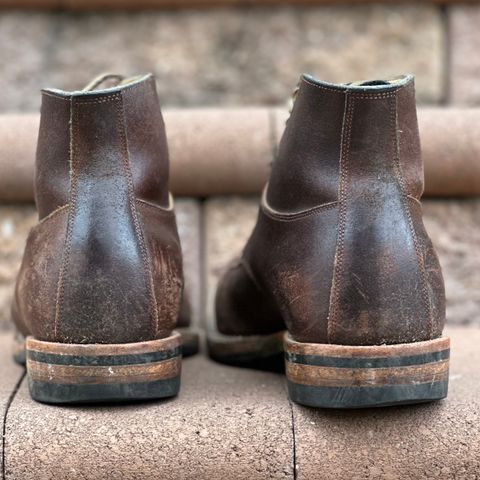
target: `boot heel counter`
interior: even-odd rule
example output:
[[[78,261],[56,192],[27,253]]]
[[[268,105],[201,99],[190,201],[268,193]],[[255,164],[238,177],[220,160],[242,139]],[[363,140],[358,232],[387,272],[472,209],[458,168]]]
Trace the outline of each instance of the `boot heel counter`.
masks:
[[[162,239],[157,243],[155,229],[162,229],[162,224],[143,222],[139,212],[138,198],[164,206],[168,203],[168,148],[153,75],[148,74],[127,79],[109,88],[98,88],[101,80],[80,91],[68,92],[56,89],[43,90],[41,118],[36,161],[35,196],[41,222],[31,233],[18,279],[12,313],[19,329],[26,334],[32,333],[39,340],[68,343],[128,343],[167,337],[174,328],[182,291],[181,253],[173,216],[174,253],[162,251]],[[163,270],[159,274],[157,266],[166,263],[170,275]]]
[[[433,334],[436,330],[433,319],[433,287],[429,281],[432,271],[427,268],[426,262],[430,249],[411,232],[407,221],[397,217],[396,225],[391,224],[389,229],[379,231],[382,216],[376,216],[376,221],[369,225],[365,223],[361,232],[349,232],[341,252],[337,251],[329,317],[329,341],[347,345],[364,345],[406,343],[430,339],[438,335]]]
[[[184,286],[182,252],[177,229],[175,214],[172,205],[167,209],[142,200],[136,200],[138,215],[144,234],[146,252],[150,263],[150,273],[151,285],[157,312],[157,338],[167,337],[177,325],[182,301]]]
[[[15,291],[12,306],[12,317],[16,326],[25,336],[31,334],[37,338],[53,342],[55,338],[55,315],[58,278],[62,263],[62,250],[64,245],[68,218],[68,204],[52,212],[30,231],[26,243],[25,250],[15,287]]]
[[[401,166],[397,108],[397,93],[393,92],[377,98],[367,98],[361,95],[353,95],[347,99],[341,166],[340,197],[340,217],[330,301],[329,322],[329,342],[356,345],[405,343],[431,339],[436,331],[433,318],[432,295],[430,290],[425,259],[425,241],[416,230],[417,216],[412,214],[408,193]],[[389,119],[389,125],[384,125],[385,117]]]
[[[149,261],[135,203],[124,119],[122,93],[115,93],[91,98],[71,97],[70,186],[69,215],[61,269],[59,274],[55,320],[55,340],[70,343],[122,343],[155,339],[157,332],[157,313],[149,268]]]
[[[419,201],[409,197],[409,201],[413,228],[417,239],[420,261],[420,266],[424,271],[424,281],[431,314],[432,324],[431,323],[432,332],[431,337],[434,338],[441,336],[445,324],[446,316],[446,301],[444,280],[440,261],[434,246],[423,222],[422,207]]]

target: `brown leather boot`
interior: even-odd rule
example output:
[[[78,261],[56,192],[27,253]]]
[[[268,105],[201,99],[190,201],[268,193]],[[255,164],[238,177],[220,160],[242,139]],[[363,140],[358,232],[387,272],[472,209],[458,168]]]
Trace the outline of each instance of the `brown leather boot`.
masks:
[[[167,144],[153,75],[146,75],[127,80],[117,77],[114,87],[100,89],[100,84],[112,78],[101,78],[82,91],[66,92],[51,89],[43,91],[35,177],[36,200],[40,220],[29,235],[21,268],[18,276],[12,311],[13,320],[26,339],[27,372],[32,398],[43,402],[59,403],[110,401],[167,397],[175,395],[179,389],[181,365],[181,336],[174,329],[179,315],[183,286],[182,257],[171,196],[168,190],[169,165]]]
[[[448,378],[449,340],[441,337],[445,315],[444,285],[438,259],[423,224],[420,200],[423,190],[423,176],[416,113],[413,76],[403,76],[393,80],[334,85],[303,76],[268,184],[264,191],[257,223],[240,260],[223,277],[217,292],[216,305],[218,331],[209,331],[210,355],[221,361],[240,364],[273,357],[281,348],[278,333],[287,328],[284,343],[286,370],[290,396],[295,402],[316,407],[352,408],[420,402],[441,399],[447,395]]]

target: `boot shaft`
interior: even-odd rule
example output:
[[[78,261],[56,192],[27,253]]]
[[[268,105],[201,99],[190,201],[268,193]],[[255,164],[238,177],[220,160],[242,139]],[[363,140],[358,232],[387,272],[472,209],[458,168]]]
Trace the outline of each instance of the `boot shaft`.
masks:
[[[219,284],[216,297],[216,324],[207,333],[210,356],[227,364],[272,368],[281,359],[284,363],[290,400],[303,405],[324,408],[360,408],[417,403],[445,398],[448,392],[449,338],[441,338],[445,317],[445,293],[439,262],[423,224],[420,197],[424,187],[412,76],[404,76],[394,80],[332,86],[304,76],[268,182],[263,194],[257,223],[240,260],[228,268]],[[285,330],[284,341],[278,342],[278,334]]]
[[[71,343],[120,343],[144,341],[168,336],[175,325],[179,309],[183,283],[181,253],[172,204],[168,191],[168,154],[164,128],[153,77],[148,75],[108,89],[68,93],[55,90],[43,91],[42,114],[37,155],[36,184],[36,199],[41,221],[33,230],[27,243],[25,258],[18,278],[15,310],[28,331],[38,339]],[[32,291],[38,291],[40,300],[32,299]]]
[[[261,288],[275,299],[276,305],[294,338],[298,341],[355,345],[410,342],[438,337],[443,329],[445,310],[444,286],[438,259],[423,225],[419,199],[423,190],[423,174],[416,114],[413,77],[405,76],[396,80],[372,82],[356,85],[328,85],[304,76],[281,143],[262,204],[256,228],[245,250],[245,259]]]
[[[128,155],[133,192],[137,198],[167,207],[169,203],[168,185],[169,175],[168,151],[164,125],[153,76],[145,75],[130,82],[124,81],[128,85],[101,90],[85,90],[71,93],[49,88],[42,91],[41,117],[35,171],[35,197],[40,219],[68,202],[71,195],[71,189],[82,174],[98,176],[97,182],[105,174],[126,175],[120,159]],[[79,162],[77,157],[84,154],[97,156],[102,162]],[[104,156],[106,148],[110,150],[110,157]]]
[[[339,200],[342,169],[342,158],[348,157],[346,168],[359,180],[370,178],[377,183],[390,182],[395,176],[394,169],[402,170],[406,194],[419,199],[423,191],[423,166],[421,161],[420,146],[415,101],[414,77],[406,76],[390,81],[367,82],[356,85],[335,85],[316,81],[308,76],[302,76],[296,93],[294,105],[279,148],[278,156],[273,166],[268,187],[268,204],[280,211],[299,211]]]

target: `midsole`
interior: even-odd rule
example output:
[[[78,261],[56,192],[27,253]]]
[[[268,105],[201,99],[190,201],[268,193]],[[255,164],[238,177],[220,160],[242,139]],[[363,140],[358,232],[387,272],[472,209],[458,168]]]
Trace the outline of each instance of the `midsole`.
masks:
[[[169,337],[162,339],[124,344],[70,344],[40,341],[32,337],[27,337],[26,341],[27,361],[27,369],[30,380],[47,383],[70,384],[139,383],[171,378],[179,376],[181,368],[181,357],[180,334],[174,331]]]
[[[300,403],[316,406],[351,407],[368,406],[433,400],[445,397],[448,387],[450,342],[448,338],[440,338],[428,341],[393,345],[367,346],[354,346],[295,342],[288,333],[285,337],[285,353],[286,373],[292,398]]]
[[[181,335],[174,331],[169,337],[149,341],[121,344],[71,344],[41,341],[31,337],[26,338],[26,363],[29,388],[33,398],[41,402],[54,403],[67,403],[126,400],[160,398],[176,395],[180,384],[181,366]]]

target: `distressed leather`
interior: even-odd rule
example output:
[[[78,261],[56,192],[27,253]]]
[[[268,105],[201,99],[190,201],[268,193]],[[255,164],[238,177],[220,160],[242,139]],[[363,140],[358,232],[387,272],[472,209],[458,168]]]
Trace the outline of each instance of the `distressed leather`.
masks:
[[[221,333],[233,335],[268,334],[287,328],[295,340],[303,342],[366,345],[406,343],[431,339],[441,335],[445,319],[445,298],[443,278],[437,256],[423,224],[420,200],[423,190],[423,173],[416,113],[414,81],[410,75],[391,82],[377,81],[354,85],[331,85],[303,76],[260,207],[257,223],[238,263],[225,274],[219,285],[216,300],[217,325]]]
[[[175,327],[180,308],[183,288],[182,259],[174,212],[169,206],[168,178],[169,166],[167,144],[153,76],[147,75],[139,80],[109,89],[68,93],[55,90],[45,90],[43,94],[35,179],[36,199],[40,220],[28,237],[25,253],[17,281],[12,312],[13,319],[23,334],[32,334],[39,340],[70,343],[120,343],[144,341],[168,336]]]

